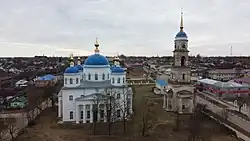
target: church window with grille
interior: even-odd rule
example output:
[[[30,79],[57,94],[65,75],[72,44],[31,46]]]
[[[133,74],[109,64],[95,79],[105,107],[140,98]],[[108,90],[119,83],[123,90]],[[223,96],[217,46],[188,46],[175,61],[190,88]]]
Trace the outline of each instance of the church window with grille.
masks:
[[[98,74],[95,74],[95,80],[98,80]]]
[[[105,74],[103,73],[102,75],[102,79],[105,80]]]
[[[91,80],[91,74],[88,74],[88,80]]]

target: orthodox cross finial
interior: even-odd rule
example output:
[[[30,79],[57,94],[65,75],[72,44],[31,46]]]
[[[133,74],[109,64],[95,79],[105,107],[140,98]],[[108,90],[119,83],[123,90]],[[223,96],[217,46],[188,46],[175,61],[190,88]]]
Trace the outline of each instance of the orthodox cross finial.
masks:
[[[96,38],[96,43],[94,44],[95,48],[95,53],[99,53],[99,45],[97,37]]]
[[[73,53],[71,53],[70,56],[70,58],[73,58]]]
[[[74,62],[72,60],[70,63],[70,67],[74,67]]]
[[[69,57],[70,61],[73,61],[74,60],[73,55],[73,53],[71,53],[70,55],[70,59]]]
[[[80,65],[81,65],[81,58],[79,56],[78,59],[77,64]]]
[[[74,62],[73,53],[70,54],[69,64],[70,62],[70,67],[73,67],[74,66]]]
[[[181,20],[180,27],[180,31],[183,31],[184,26],[183,25],[183,8],[181,8]]]

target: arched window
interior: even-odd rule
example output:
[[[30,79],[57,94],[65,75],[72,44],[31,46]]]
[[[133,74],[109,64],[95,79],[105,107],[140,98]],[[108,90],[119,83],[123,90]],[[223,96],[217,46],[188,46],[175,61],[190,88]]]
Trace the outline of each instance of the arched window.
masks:
[[[185,56],[182,56],[181,59],[181,66],[185,66],[186,59]]]
[[[91,80],[91,74],[88,74],[88,80]]]
[[[185,74],[182,74],[182,79],[185,80]]]
[[[69,95],[69,101],[73,100],[73,95]]]
[[[64,82],[65,80],[65,84],[67,84],[67,78],[65,78]]]
[[[84,72],[83,76],[83,80],[87,79],[86,78],[86,74]]]
[[[185,49],[186,47],[186,45],[184,44],[182,44],[182,48]]]
[[[115,80],[113,76],[112,81],[112,83],[115,83]]]
[[[79,82],[79,79],[77,77],[76,79],[76,84],[80,83]]]
[[[98,74],[95,74],[95,80],[98,80]]]
[[[73,84],[73,80],[74,79],[70,78],[70,84]]]
[[[102,79],[105,80],[105,74],[103,73],[102,75]]]
[[[120,77],[117,79],[117,83],[120,83],[121,80]]]

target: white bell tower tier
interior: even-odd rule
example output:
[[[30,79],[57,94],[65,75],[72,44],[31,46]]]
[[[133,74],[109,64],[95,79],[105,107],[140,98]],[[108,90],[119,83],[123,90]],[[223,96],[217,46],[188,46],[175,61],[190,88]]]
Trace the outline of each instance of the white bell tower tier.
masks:
[[[181,19],[180,30],[177,34],[175,38],[174,45],[173,57],[174,59],[172,69],[171,68],[172,74],[170,80],[171,81],[175,83],[190,83],[191,81],[191,67],[189,66],[188,57],[189,50],[188,49],[188,39],[187,35],[183,30],[183,14],[181,11]]]

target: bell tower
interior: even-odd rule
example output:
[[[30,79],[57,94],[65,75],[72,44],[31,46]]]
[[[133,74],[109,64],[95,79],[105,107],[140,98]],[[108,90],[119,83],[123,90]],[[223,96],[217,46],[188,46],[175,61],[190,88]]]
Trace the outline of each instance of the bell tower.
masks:
[[[191,79],[190,74],[191,69],[188,62],[189,58],[188,42],[188,37],[186,33],[184,32],[183,19],[183,12],[181,12],[181,18],[180,27],[180,31],[176,34],[174,42],[174,48],[173,55],[174,61],[173,59],[172,75],[170,79],[171,81],[175,82],[186,83],[190,83]]]

